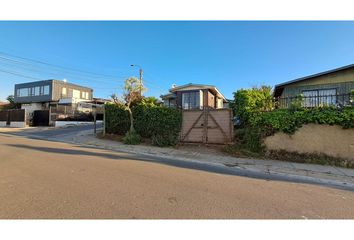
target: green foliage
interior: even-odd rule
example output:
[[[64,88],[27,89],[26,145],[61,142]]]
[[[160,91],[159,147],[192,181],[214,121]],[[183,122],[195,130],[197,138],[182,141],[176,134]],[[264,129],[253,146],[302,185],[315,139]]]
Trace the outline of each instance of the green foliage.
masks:
[[[158,99],[156,97],[152,96],[150,97],[143,97],[141,104],[143,105],[150,106],[159,106],[162,104],[160,104]]]
[[[304,124],[312,123],[319,124],[339,125],[345,128],[354,128],[354,108],[350,107],[340,109],[332,107],[321,107],[323,108],[303,109],[298,109],[294,111],[290,109],[278,109],[270,112],[254,113],[250,121],[251,125],[255,127],[261,128],[266,132],[265,136],[273,133],[279,131],[290,134],[294,133],[294,132]]]
[[[182,116],[180,111],[181,110],[157,106],[151,106],[140,104],[132,108],[135,129],[138,134],[145,138],[151,138],[154,145],[162,146],[173,145],[177,144],[179,133],[181,129]],[[129,116],[123,107],[111,104],[106,106],[106,132],[109,133],[124,134],[129,128]]]
[[[256,87],[249,89],[241,89],[234,93],[234,102],[232,105],[235,116],[239,118],[242,124],[247,124],[248,121],[252,113],[256,112],[272,110],[272,95],[270,86],[262,86],[258,88]]]
[[[5,109],[3,110],[10,109],[19,109],[21,108],[21,104],[17,103],[15,103],[14,98],[14,96],[13,95],[9,95],[6,99],[9,103],[10,104],[1,107],[1,109]]]
[[[123,142],[126,144],[132,145],[136,145],[140,143],[141,143],[141,136],[133,129],[134,130],[129,130],[125,135],[123,139]]]
[[[112,134],[124,135],[128,131],[130,126],[129,115],[124,106],[120,105],[112,104],[106,104],[105,107],[105,124],[106,132]]]

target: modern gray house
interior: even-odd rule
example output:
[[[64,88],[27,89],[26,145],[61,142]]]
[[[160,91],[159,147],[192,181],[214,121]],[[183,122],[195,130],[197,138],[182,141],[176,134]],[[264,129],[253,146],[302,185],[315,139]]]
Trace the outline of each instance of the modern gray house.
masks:
[[[69,111],[80,110],[81,103],[93,101],[93,90],[90,88],[74,84],[61,80],[45,80],[41,81],[31,82],[26,83],[16,84],[14,91],[14,102],[21,104],[21,109],[25,109],[28,121],[32,120],[35,111],[46,110],[51,114],[57,112],[58,109],[65,109],[64,113],[66,114],[67,108]]]

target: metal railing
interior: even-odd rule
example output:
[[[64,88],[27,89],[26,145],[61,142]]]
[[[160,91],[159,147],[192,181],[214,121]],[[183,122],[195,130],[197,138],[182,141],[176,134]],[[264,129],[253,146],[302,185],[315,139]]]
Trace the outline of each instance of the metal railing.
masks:
[[[350,93],[346,94],[327,95],[309,96],[301,96],[303,95],[292,97],[287,97],[273,98],[272,103],[274,108],[288,108],[294,106],[299,106],[307,108],[320,107],[328,106],[341,107],[350,106],[354,106],[354,95]]]

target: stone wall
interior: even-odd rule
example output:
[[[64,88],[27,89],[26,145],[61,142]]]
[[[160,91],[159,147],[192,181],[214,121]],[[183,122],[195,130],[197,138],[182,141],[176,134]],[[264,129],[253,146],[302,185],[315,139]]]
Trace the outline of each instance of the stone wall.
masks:
[[[339,157],[345,159],[354,160],[354,129],[344,129],[340,126],[334,126],[315,124],[308,124],[299,129],[292,135],[281,133],[276,133],[275,135],[268,137],[263,141],[268,150],[285,150],[290,152],[307,153],[320,153],[335,157]]]

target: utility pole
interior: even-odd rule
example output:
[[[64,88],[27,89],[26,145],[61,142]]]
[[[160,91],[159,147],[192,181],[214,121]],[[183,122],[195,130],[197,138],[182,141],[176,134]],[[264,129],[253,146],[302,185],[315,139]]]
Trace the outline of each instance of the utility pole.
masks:
[[[143,71],[141,67],[140,68],[139,72],[140,76],[140,98],[142,95],[142,83]]]
[[[140,86],[140,96],[142,96],[142,86],[143,82],[142,84],[143,78],[143,71],[141,66],[136,64],[131,64],[131,67],[139,67],[139,72],[140,78],[139,76]]]

